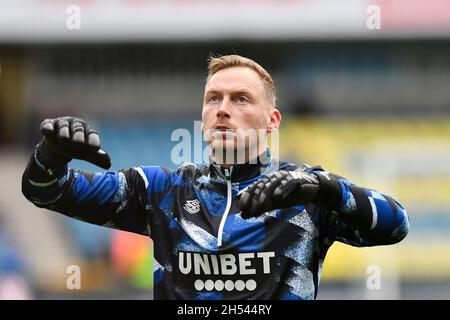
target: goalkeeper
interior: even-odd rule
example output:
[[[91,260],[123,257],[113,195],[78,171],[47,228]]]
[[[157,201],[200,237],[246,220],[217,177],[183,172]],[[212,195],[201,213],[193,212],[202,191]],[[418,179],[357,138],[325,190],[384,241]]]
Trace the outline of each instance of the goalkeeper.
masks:
[[[370,189],[360,187],[337,175],[325,171],[320,167],[301,166],[273,159],[267,146],[267,135],[281,124],[281,115],[276,106],[276,94],[274,82],[268,72],[253,60],[235,55],[210,58],[203,102],[202,129],[210,148],[210,164],[199,167],[187,163],[175,171],[156,166],[142,166],[125,170],[92,173],[67,168],[71,159],[82,159],[105,169],[110,167],[111,159],[101,147],[99,134],[80,118],[66,117],[45,120],[41,125],[42,140],[35,149],[23,174],[22,191],[26,198],[36,205],[86,222],[150,236],[154,243],[154,299],[316,299],[321,270],[327,251],[335,240],[358,247],[396,244],[408,234],[409,222],[405,209],[395,200],[389,196]],[[242,135],[242,131],[263,130],[263,135],[252,136]],[[231,149],[233,157],[226,157]]]

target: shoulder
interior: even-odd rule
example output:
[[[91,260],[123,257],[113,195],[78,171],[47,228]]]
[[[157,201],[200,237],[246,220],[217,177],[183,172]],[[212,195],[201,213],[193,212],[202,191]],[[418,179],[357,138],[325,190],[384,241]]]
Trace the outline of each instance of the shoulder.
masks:
[[[174,174],[173,170],[164,167],[156,166],[143,166],[143,165],[124,170],[122,171],[127,179],[127,181],[137,185],[143,185],[147,189],[155,191],[156,190],[163,190],[170,186],[172,182]]]
[[[176,178],[179,184],[182,183],[193,183],[197,181],[200,177],[204,176],[208,176],[209,172],[209,166],[205,165],[198,166],[195,164],[191,162],[185,162],[177,169],[176,174]]]

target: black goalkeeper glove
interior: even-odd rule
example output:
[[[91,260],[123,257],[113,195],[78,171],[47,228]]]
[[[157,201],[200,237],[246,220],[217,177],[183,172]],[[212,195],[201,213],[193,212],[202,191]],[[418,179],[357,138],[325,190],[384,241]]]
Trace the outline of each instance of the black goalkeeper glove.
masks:
[[[100,148],[100,139],[97,131],[93,129],[80,118],[68,117],[61,117],[53,119],[47,119],[42,122],[40,128],[43,138],[38,147],[39,158],[45,167],[57,167],[65,164],[69,162],[73,159],[77,159],[84,160],[105,169],[109,169],[111,165],[111,160],[108,154]]]
[[[341,191],[339,183],[333,179],[318,174],[294,171],[281,170],[271,173],[250,185],[241,195],[239,204],[242,211],[241,216],[245,219],[258,216],[265,212],[277,209],[287,208],[293,206],[314,203],[330,209],[336,206],[340,199]]]

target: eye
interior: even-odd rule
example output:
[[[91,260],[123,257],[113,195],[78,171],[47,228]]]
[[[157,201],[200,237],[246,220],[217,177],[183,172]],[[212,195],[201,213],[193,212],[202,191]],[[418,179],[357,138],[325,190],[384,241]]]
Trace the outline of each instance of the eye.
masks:
[[[238,100],[239,103],[244,104],[249,102],[248,98],[244,96],[239,96],[237,100]]]
[[[218,97],[214,95],[215,96],[211,96],[208,101],[208,103],[214,103],[218,101]]]

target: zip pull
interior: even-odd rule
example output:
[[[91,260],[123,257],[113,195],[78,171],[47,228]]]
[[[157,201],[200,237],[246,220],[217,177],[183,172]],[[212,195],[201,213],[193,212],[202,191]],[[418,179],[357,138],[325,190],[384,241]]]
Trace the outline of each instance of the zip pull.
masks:
[[[229,170],[226,168],[225,169],[225,176],[227,180],[230,180],[230,175],[231,175]]]
[[[231,207],[232,198],[231,181],[230,176],[231,178],[232,167],[230,167],[230,170],[226,169],[225,168],[225,172],[227,187],[227,202],[224,214],[223,214],[219,228],[217,240],[217,247],[221,247],[222,245],[222,239],[224,226]]]

